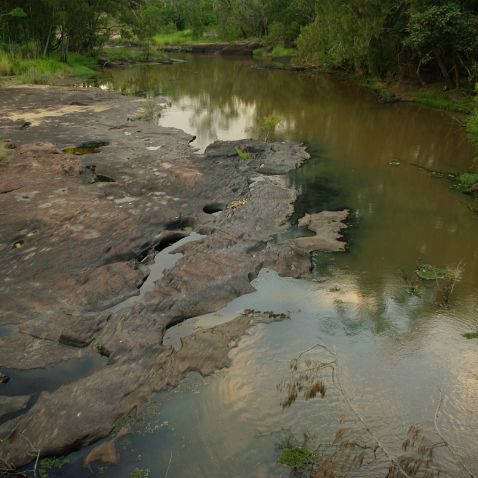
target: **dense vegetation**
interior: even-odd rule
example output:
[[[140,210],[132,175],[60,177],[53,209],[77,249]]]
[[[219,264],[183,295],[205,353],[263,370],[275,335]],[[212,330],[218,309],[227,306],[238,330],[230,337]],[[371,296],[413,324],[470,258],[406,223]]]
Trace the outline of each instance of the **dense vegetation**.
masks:
[[[1,49],[25,56],[47,57],[53,54],[65,62],[70,51],[89,54],[109,40],[113,33],[127,39],[136,39],[148,45],[156,34],[172,34],[188,29],[193,37],[199,38],[206,32],[213,32],[223,39],[235,39],[261,37],[267,45],[290,48],[297,46],[299,55],[304,61],[360,74],[368,74],[383,77],[402,77],[415,78],[422,83],[438,79],[442,80],[449,89],[460,87],[464,80],[471,86],[476,81],[478,66],[478,0],[179,0],[4,0],[0,9]]]
[[[90,68],[95,62],[94,56],[108,41],[131,41],[144,45],[147,58],[151,58],[151,47],[165,42],[182,43],[192,41],[236,40],[258,38],[276,55],[293,52],[302,61],[360,76],[391,80],[410,80],[423,85],[434,83],[433,88],[410,96],[418,101],[455,111],[474,111],[468,122],[469,135],[478,143],[478,106],[465,97],[446,99],[440,90],[456,91],[462,89],[472,92],[478,79],[478,0],[191,0],[3,0],[0,10],[0,75],[19,75],[24,82],[37,83],[50,82],[51,77],[93,74]],[[126,54],[118,50],[111,54]]]

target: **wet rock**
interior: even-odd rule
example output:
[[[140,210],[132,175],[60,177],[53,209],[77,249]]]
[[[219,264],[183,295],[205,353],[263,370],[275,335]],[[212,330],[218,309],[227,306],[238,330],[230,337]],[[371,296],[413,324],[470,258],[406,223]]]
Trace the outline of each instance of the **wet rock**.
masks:
[[[10,377],[9,377],[6,375],[0,372],[0,382],[1,384],[6,383],[8,383],[10,381]]]
[[[136,408],[153,392],[176,386],[189,372],[194,371],[206,376],[230,364],[229,350],[238,345],[238,341],[251,327],[264,323],[286,320],[289,316],[249,312],[227,323],[206,330],[202,330],[182,339],[182,348],[177,352],[170,347],[158,347],[154,355],[139,354],[131,361],[114,364],[72,384],[64,385],[52,393],[43,392],[30,410],[19,419],[0,425],[0,436],[3,440],[0,456],[2,460],[20,466],[36,458],[36,450],[41,450],[41,456],[64,454],[80,445],[86,445],[111,433],[116,421]],[[89,459],[90,465],[98,455],[116,458],[111,445],[105,445]]]
[[[344,222],[349,215],[349,210],[342,211],[324,211],[320,213],[304,216],[299,222],[299,226],[306,227],[316,234],[310,237],[304,237],[293,240],[295,245],[308,252],[318,251],[337,252],[344,251],[346,247],[346,243],[340,240],[342,236],[340,232],[348,226]]]
[[[15,323],[15,334],[0,338],[0,366],[25,370],[48,367],[72,359],[109,356],[108,364],[91,370],[49,393],[43,392],[30,410],[0,426],[0,437],[9,437],[0,450],[0,457],[20,466],[35,458],[23,435],[46,455],[54,455],[108,436],[116,420],[140,405],[154,391],[176,385],[191,369],[205,374],[228,364],[230,347],[250,325],[270,318],[242,317],[232,323],[185,339],[179,352],[161,345],[166,328],[183,320],[220,309],[231,300],[253,290],[250,283],[265,264],[282,274],[297,277],[308,274],[312,263],[306,250],[291,242],[276,245],[270,240],[287,229],[296,194],[281,175],[298,166],[309,157],[303,145],[287,142],[269,144],[261,141],[216,142],[198,156],[189,145],[192,135],[151,124],[130,122],[126,131],[127,118],[138,108],[138,99],[92,89],[73,90],[23,88],[0,92],[0,102],[8,114],[0,119],[0,133],[20,144],[2,170],[1,185],[15,184],[20,176],[22,188],[18,193],[0,195],[0,206],[4,215],[0,236],[0,265],[5,280],[0,292],[2,311],[1,323]],[[181,257],[137,303],[113,311],[103,311],[137,293],[148,273],[147,266],[157,252],[193,229],[208,237],[180,248]],[[96,153],[95,160],[103,174],[116,182],[87,183],[84,158],[61,152],[68,144],[80,145],[93,136],[111,144]],[[38,113],[33,127],[21,132],[10,118],[20,102],[31,110],[48,109],[50,117]],[[204,207],[220,203],[222,214],[204,214]],[[145,149],[145,142],[162,147],[154,153]],[[237,155],[237,147],[249,154],[247,161]],[[92,106],[63,106],[74,101]],[[12,249],[12,244],[23,240],[23,247]]]
[[[18,413],[23,411],[27,406],[30,400],[30,396],[0,396],[0,423],[4,422],[7,419]]]

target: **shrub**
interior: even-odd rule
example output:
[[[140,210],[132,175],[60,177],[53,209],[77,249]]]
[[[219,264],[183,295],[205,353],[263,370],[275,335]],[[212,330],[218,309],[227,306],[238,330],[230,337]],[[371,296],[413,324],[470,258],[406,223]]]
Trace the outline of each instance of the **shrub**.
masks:
[[[282,121],[282,117],[275,115],[268,115],[263,118],[259,127],[261,136],[265,141],[269,141],[273,137],[275,133],[277,128]]]
[[[473,144],[478,145],[478,83],[475,87],[476,96],[474,102],[474,108],[472,113],[467,121],[466,127],[468,135],[470,139]]]

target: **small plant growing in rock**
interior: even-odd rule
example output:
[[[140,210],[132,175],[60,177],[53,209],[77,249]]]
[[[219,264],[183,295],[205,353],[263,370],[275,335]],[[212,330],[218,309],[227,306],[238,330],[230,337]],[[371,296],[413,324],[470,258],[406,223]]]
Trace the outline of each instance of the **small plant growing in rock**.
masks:
[[[94,344],[94,348],[96,351],[96,352],[105,357],[110,357],[111,353],[103,344],[97,341],[95,341]]]
[[[304,446],[299,446],[292,448],[283,448],[281,454],[278,460],[278,463],[293,469],[300,470],[305,470],[310,469],[319,461],[320,457],[318,453],[308,449]]]
[[[160,110],[154,99],[148,99],[143,102],[140,112],[139,112],[131,117],[132,120],[156,121],[161,115]]]
[[[239,157],[244,160],[248,160],[251,159],[251,154],[246,151],[243,151],[238,145],[235,149],[236,152]]]
[[[150,474],[150,470],[146,468],[136,468],[130,473],[129,477],[132,478],[149,478]]]
[[[6,142],[2,140],[0,140],[0,165],[6,164],[9,150],[8,146]]]
[[[158,113],[156,110],[156,104],[154,100],[146,100],[143,104],[143,111],[144,109],[143,119],[150,121],[152,121],[158,117]]]
[[[259,128],[260,132],[260,136],[262,137],[265,142],[269,141],[275,134],[278,127],[283,121],[282,117],[275,115],[269,115],[264,117],[261,121]]]

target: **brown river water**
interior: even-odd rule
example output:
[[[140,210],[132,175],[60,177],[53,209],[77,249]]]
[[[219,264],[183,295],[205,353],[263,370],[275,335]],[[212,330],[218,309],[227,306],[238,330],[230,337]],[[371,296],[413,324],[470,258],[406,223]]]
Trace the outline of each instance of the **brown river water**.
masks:
[[[319,73],[295,73],[251,68],[253,61],[212,56],[189,56],[184,64],[134,67],[106,72],[102,87],[118,89],[128,93],[162,94],[171,98],[172,106],[164,111],[158,124],[180,128],[198,137],[192,145],[200,150],[216,139],[238,139],[255,135],[263,117],[274,113],[283,119],[277,133],[278,138],[304,141],[313,158],[287,178],[300,193],[291,225],[303,214],[347,207],[353,210],[346,254],[318,254],[316,280],[310,281],[281,278],[271,270],[263,270],[253,284],[257,291],[234,301],[222,311],[188,321],[169,330],[166,342],[175,345],[181,335],[231,319],[246,308],[290,313],[292,320],[254,328],[232,352],[232,366],[204,379],[192,374],[178,389],[155,396],[146,410],[147,422],[119,443],[120,465],[95,469],[105,477],[232,478],[289,476],[290,470],[276,463],[286,443],[301,443],[306,435],[309,449],[330,443],[342,428],[360,445],[376,447],[376,438],[394,458],[403,454],[402,445],[411,424],[419,428],[433,448],[433,461],[427,466],[447,477],[478,476],[478,340],[467,340],[462,334],[478,330],[478,205],[472,199],[450,189],[447,181],[433,176],[427,169],[451,172],[469,169],[476,156],[462,129],[450,115],[411,104],[380,104],[375,96],[354,85]],[[312,360],[337,361],[334,386],[329,369],[324,370],[325,397],[298,401],[284,410],[280,404],[285,395],[276,386],[290,376],[289,363],[302,352],[320,343],[327,346],[334,356],[320,346],[305,354]],[[418,296],[409,292],[418,262],[454,271],[460,279],[455,282],[448,304],[444,306],[443,281],[421,282]],[[382,450],[365,450],[364,466],[337,476],[386,477],[390,464]],[[60,476],[90,476],[80,467],[85,451],[72,455]],[[320,455],[329,456],[335,447],[321,446]],[[439,446],[445,437],[449,447]]]

